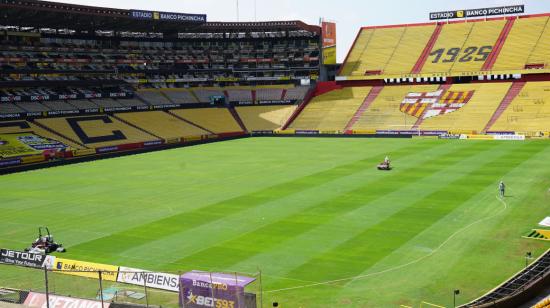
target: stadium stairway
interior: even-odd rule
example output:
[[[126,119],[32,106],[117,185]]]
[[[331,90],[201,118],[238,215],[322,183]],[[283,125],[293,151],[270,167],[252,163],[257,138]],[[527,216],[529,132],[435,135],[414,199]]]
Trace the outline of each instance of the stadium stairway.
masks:
[[[488,132],[491,128],[504,112],[521,91],[525,85],[525,82],[514,82],[508,91],[506,95],[500,104],[483,130],[483,132]]]
[[[229,106],[228,109],[231,114],[244,132],[248,132],[248,130],[244,123],[237,112],[233,106]]]
[[[294,121],[310,102],[314,97],[314,91],[310,90],[306,95],[303,100],[300,104],[294,111],[282,127],[281,130],[286,130]]]
[[[118,114],[113,114],[112,117],[130,126],[143,132],[143,133],[151,135],[159,139],[165,139],[151,132],[130,122],[119,116],[116,115]]]
[[[371,90],[365,99],[362,104],[351,119],[350,120],[346,126],[344,130],[346,133],[350,133],[352,128],[355,124],[357,121],[368,108],[372,102],[376,99],[382,90],[384,86],[376,86],[371,89]]]
[[[489,56],[483,65],[481,70],[491,70],[493,67],[502,49],[513,26],[516,19],[514,18],[508,18],[506,23],[501,32],[494,47]]]
[[[70,141],[71,142],[80,146],[83,148],[88,148],[87,146],[79,141],[76,141],[76,139],[71,138],[59,131],[54,130],[48,127],[37,121],[32,120],[28,120],[31,122],[35,125],[55,135],[61,136],[63,138]]]
[[[214,132],[206,128],[180,116],[170,111],[164,111],[168,114],[180,120],[189,124],[197,127],[211,134],[214,134]]]
[[[430,52],[434,46],[440,35],[443,27],[443,24],[438,23],[428,42],[419,58],[411,71],[412,74],[420,73],[423,67],[429,56]]]

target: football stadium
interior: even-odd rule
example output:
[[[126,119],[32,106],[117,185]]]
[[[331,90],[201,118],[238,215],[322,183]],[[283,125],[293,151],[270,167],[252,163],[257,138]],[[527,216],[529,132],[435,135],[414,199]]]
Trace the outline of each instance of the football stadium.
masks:
[[[336,56],[337,22],[321,19],[317,25],[298,20],[210,21],[207,11],[202,14],[121,8],[33,0],[0,0],[0,307],[78,308],[203,307],[230,308],[284,307],[550,307],[550,13],[529,11],[522,5],[427,12],[421,22],[356,26],[354,41],[342,62]]]

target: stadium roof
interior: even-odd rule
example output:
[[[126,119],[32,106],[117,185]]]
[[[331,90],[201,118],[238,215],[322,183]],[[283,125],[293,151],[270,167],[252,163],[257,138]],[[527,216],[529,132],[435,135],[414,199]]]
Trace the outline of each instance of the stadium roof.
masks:
[[[110,30],[144,32],[160,32],[164,33],[185,32],[248,31],[273,31],[304,30],[320,34],[320,27],[306,24],[300,21],[243,22],[201,22],[200,17],[205,15],[174,13],[167,13],[173,16],[190,16],[191,18],[183,20],[164,20],[157,18],[137,18],[134,12],[143,12],[155,14],[160,12],[132,10],[87,6],[45,1],[29,0],[0,0],[0,24],[7,26],[16,26],[59,29],[64,28],[76,30]]]

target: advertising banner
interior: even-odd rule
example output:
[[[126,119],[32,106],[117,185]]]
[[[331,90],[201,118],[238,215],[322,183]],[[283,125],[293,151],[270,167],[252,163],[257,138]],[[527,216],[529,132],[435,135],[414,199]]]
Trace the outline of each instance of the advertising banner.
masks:
[[[135,19],[156,20],[166,21],[183,22],[203,23],[207,21],[207,15],[201,14],[190,14],[180,13],[162,12],[152,11],[134,10],[130,10],[130,16]]]
[[[493,136],[495,140],[508,141],[523,141],[526,139],[524,135],[495,135]]]
[[[61,296],[53,295],[49,295],[49,306],[48,304],[46,295],[41,293],[30,292],[25,300],[24,305],[28,307],[40,308],[55,307],[74,307],[97,308],[110,308],[110,302],[104,302],[103,304],[99,301],[95,301]]]
[[[174,274],[163,273],[157,272],[152,272],[139,269],[124,267],[119,267],[119,274],[117,280],[118,282],[141,286],[145,285],[150,288],[154,288],[159,289],[176,292],[180,291],[179,290],[179,276]]]
[[[244,287],[256,279],[248,277],[218,273],[197,272],[193,271],[185,274],[180,277],[180,307],[189,308],[218,307],[228,307],[245,308],[244,293]]]
[[[324,21],[321,23],[322,29],[322,37],[323,59],[323,64],[328,65],[335,65],[337,60],[336,55],[336,24],[333,22],[328,22]]]
[[[454,19],[461,18],[468,18],[477,17],[494,16],[501,15],[520,14],[525,13],[525,5],[514,5],[512,6],[506,6],[487,8],[451,11],[435,12],[429,13],[430,20]]]
[[[64,274],[99,279],[98,271],[102,271],[102,279],[110,281],[117,281],[118,267],[111,265],[88,262],[66,259],[60,258],[56,258],[55,263],[54,269]]]
[[[7,158],[23,156],[28,155],[36,155],[41,154],[41,151],[31,147],[26,144],[19,139],[19,137],[33,135],[31,134],[0,134],[0,158]]]
[[[46,268],[51,269],[55,261],[55,257],[46,255],[27,252],[23,252],[14,250],[4,249],[0,249],[0,263],[12,264],[14,265],[27,267],[42,268],[45,266]]]

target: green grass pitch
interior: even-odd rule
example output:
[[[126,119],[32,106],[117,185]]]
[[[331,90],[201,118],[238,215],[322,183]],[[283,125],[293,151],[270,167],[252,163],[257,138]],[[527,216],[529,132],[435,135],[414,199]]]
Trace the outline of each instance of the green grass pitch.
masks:
[[[537,257],[548,248],[548,243],[520,238],[548,214],[550,199],[550,143],[542,141],[510,142],[487,141],[307,138],[249,138],[244,139],[0,176],[0,247],[23,249],[35,238],[37,225],[47,225],[68,249],[67,258],[162,271],[211,270],[251,272],[262,271],[264,307],[277,300],[284,307],[395,307],[404,304],[417,307],[422,300],[448,306],[452,305],[452,289],[461,289],[457,302],[464,303],[485,293],[525,266],[523,257],[528,250]],[[0,268],[0,287],[24,287],[30,283],[29,271],[5,266]],[[377,171],[375,166],[388,154],[396,168],[389,172]],[[502,178],[509,188],[505,204],[497,199],[497,184]]]

